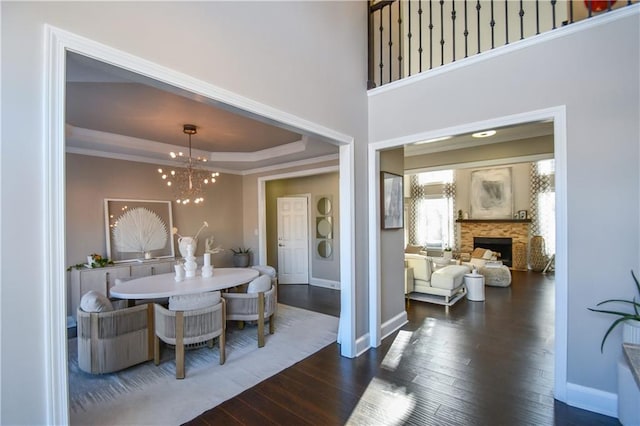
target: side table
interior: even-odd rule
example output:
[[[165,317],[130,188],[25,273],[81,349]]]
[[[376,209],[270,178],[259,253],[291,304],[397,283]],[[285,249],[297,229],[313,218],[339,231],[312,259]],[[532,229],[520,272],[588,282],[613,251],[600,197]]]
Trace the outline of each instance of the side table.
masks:
[[[484,276],[480,274],[469,273],[464,275],[464,282],[467,289],[467,299],[471,301],[485,301],[484,288]]]

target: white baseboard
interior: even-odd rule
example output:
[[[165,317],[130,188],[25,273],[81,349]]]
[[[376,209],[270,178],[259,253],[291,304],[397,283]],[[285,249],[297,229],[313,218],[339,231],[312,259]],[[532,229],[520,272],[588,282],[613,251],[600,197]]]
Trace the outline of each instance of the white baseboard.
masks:
[[[567,404],[574,407],[613,417],[618,418],[618,398],[617,394],[603,391],[571,383],[567,383]]]
[[[360,356],[370,348],[370,337],[369,333],[367,333],[357,339],[356,342],[356,357]]]
[[[339,290],[340,288],[340,282],[338,281],[329,280],[318,278],[312,277],[310,280],[310,285],[312,285],[327,288],[335,289]]]
[[[381,334],[383,340],[385,338],[394,332],[399,329],[408,322],[407,318],[407,314],[404,310],[399,313],[394,317],[385,322],[381,326]]]

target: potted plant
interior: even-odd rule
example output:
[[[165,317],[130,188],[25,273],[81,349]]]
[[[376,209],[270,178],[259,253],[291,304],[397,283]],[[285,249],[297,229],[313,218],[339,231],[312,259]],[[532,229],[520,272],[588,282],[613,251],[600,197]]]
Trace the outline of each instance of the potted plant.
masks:
[[[246,248],[240,247],[236,249],[230,249],[233,253],[233,265],[236,267],[248,267],[250,262],[250,256],[251,248]]]
[[[616,326],[622,323],[628,330],[624,334],[630,334],[629,338],[634,339],[634,335],[636,340],[640,337],[640,303],[633,296],[633,300],[615,299],[611,299],[600,302],[595,306],[599,306],[610,303],[620,303],[629,305],[633,308],[633,312],[629,312],[613,310],[591,308],[587,308],[592,311],[613,315],[619,317],[615,319],[606,332],[601,343],[601,353],[603,350],[604,344],[607,338]],[[640,295],[640,284],[632,269],[631,274],[634,282],[639,295]],[[634,341],[632,343],[640,343],[640,341]]]
[[[447,245],[446,245],[443,252],[443,258],[448,259],[448,260],[452,259],[452,248]]]

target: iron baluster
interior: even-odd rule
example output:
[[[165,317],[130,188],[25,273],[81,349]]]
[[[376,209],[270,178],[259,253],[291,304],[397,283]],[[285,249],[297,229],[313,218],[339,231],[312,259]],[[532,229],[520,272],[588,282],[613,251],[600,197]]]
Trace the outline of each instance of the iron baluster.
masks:
[[[455,62],[456,59],[455,44],[456,35],[455,28],[456,13],[455,8],[455,1],[452,1],[452,10],[451,14],[452,24],[452,62]]]
[[[403,69],[402,62],[403,58],[402,53],[402,22],[401,5],[401,1],[398,1],[398,21],[397,19],[398,25],[398,77],[399,79],[403,78]]]
[[[408,4],[408,26],[407,43],[408,55],[407,59],[408,63],[408,76],[411,76],[411,58],[412,54],[411,49],[411,40],[412,36],[411,27],[411,1],[409,1]]]
[[[468,57],[468,37],[469,33],[468,28],[468,15],[467,4],[467,0],[464,0],[464,19],[465,25],[464,36],[465,44],[464,42],[465,50],[465,58]]]
[[[432,5],[432,0],[429,0],[429,22],[430,38],[429,36],[430,44],[429,48],[430,52],[430,64],[429,69],[433,69],[433,26]]]
[[[419,54],[419,72],[422,72],[422,56],[423,52],[422,41],[422,15],[423,11],[422,9],[421,0],[419,0],[418,5],[419,28],[419,50],[418,48]]]
[[[508,1],[505,1],[505,44],[508,45],[509,43],[508,23],[509,19],[508,12]]]
[[[388,30],[389,35],[389,39],[388,43],[389,49],[389,56],[388,60],[389,66],[389,82],[393,81],[392,74],[392,48],[393,44],[392,39],[392,8],[393,7],[389,6],[389,32]]]
[[[557,2],[557,0],[551,0],[552,14],[552,29],[556,29],[557,28],[556,23],[556,11],[555,7]]]
[[[441,53],[440,51],[441,57],[441,65],[444,65],[444,43],[445,45],[444,36],[444,10],[443,6],[444,4],[444,0],[440,0],[440,37]]]
[[[476,8],[477,14],[477,42],[478,46],[477,53],[479,54],[481,51],[481,41],[480,37],[481,33],[481,28],[480,11],[481,9],[480,0],[477,0]]]
[[[539,0],[535,0],[536,10],[536,34],[540,34],[539,23]]]
[[[525,13],[523,7],[523,0],[520,0],[520,8],[519,12],[520,22],[520,40],[524,39],[524,27],[523,18]]]
[[[491,31],[491,49],[494,49],[495,45],[495,29],[494,8],[494,1],[492,0],[490,1],[491,17],[490,23]]]

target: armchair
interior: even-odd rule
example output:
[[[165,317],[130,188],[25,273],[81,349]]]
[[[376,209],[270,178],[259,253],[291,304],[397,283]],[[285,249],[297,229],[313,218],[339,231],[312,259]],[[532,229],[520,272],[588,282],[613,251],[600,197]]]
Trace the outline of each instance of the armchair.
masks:
[[[225,300],[221,298],[220,291],[199,294],[175,296],[169,297],[169,310],[157,304],[154,305],[155,311],[154,363],[159,366],[160,358],[160,340],[175,347],[176,378],[181,379],[185,378],[184,358],[186,345],[204,342],[208,342],[209,348],[213,347],[213,339],[219,337],[220,365],[225,363]]]
[[[86,372],[94,374],[104,374],[124,369],[152,359],[152,335],[153,313],[152,305],[146,304],[133,307],[126,307],[126,300],[112,302],[105,296],[95,291],[91,291],[83,295],[77,311],[77,330],[78,360],[79,368]]]

